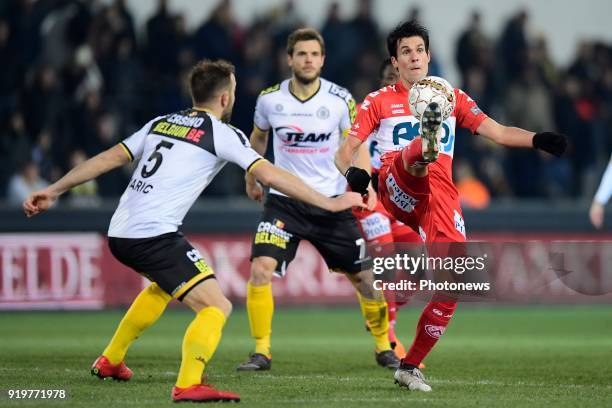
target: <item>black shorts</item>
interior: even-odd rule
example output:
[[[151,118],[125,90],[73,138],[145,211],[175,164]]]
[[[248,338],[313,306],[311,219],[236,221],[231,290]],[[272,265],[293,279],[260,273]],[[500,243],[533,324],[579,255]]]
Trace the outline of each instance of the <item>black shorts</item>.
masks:
[[[157,284],[166,292],[174,298],[180,300],[195,286],[206,279],[214,278],[213,270],[206,263],[200,254],[184,237],[181,232],[173,232],[154,237],[138,239],[109,237],[108,241],[111,252],[119,261]]]
[[[356,219],[350,210],[334,213],[287,197],[274,194],[269,194],[253,241],[251,259],[261,256],[273,257],[278,263],[276,274],[283,276],[288,265],[295,257],[299,242],[303,239],[308,240],[319,252],[326,262],[329,269],[337,272],[356,273],[371,268],[372,262],[367,250],[365,241],[358,228]]]

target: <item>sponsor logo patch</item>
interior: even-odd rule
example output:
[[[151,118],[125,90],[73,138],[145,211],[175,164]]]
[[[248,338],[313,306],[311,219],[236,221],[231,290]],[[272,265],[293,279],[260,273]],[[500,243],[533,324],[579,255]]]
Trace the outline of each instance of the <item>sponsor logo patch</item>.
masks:
[[[389,173],[385,181],[385,182],[389,196],[394,205],[403,211],[407,212],[409,213],[413,211],[418,202],[418,200],[403,191],[398,185],[393,175],[394,174]]]
[[[324,106],[321,106],[316,112],[316,118],[324,120],[330,117],[330,112],[328,108]]]
[[[283,249],[286,249],[288,243],[293,235],[284,230],[285,223],[280,220],[276,219],[271,223],[269,222],[260,222],[254,239],[254,244],[264,244],[273,245]]]
[[[432,338],[439,339],[445,331],[445,327],[436,325],[425,325],[425,330],[429,336],[430,335]]]
[[[389,219],[383,215],[378,213],[375,213],[365,218],[360,220],[361,226],[365,236],[366,240],[370,241],[380,237],[391,233],[391,225]]]
[[[452,316],[452,312],[451,314],[446,314],[446,316],[443,312],[436,308],[433,308],[432,311],[435,314],[441,317],[448,318],[449,320]]]
[[[464,239],[466,236],[465,227],[465,223],[462,217],[457,210],[454,210],[454,222],[456,230],[463,235]]]
[[[189,260],[194,263],[194,266],[202,273],[206,276],[211,275],[213,272],[209,265],[205,261],[200,253],[197,249],[193,249],[186,252],[186,255]],[[176,287],[175,291],[179,289]],[[184,283],[180,285],[182,287]]]

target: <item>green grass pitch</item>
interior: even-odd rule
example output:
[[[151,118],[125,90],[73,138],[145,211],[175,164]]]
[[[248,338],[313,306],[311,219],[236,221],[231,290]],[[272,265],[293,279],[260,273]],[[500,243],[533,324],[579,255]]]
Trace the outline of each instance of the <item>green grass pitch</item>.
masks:
[[[469,305],[458,309],[446,334],[426,361],[427,367],[424,372],[433,388],[431,394],[410,392],[393,384],[392,371],[376,366],[373,356],[373,345],[355,304],[354,308],[324,309],[296,309],[277,307],[273,330],[273,367],[271,371],[259,373],[236,373],[235,366],[246,357],[251,348],[246,311],[237,309],[226,325],[221,343],[208,369],[209,381],[218,387],[242,394],[242,406],[280,407],[425,406],[455,407],[468,406],[612,406],[612,312],[609,306],[511,307],[482,308]],[[122,315],[122,311],[50,313],[0,313],[0,406],[170,406],[170,390],[177,374],[183,332],[193,315],[188,311],[170,310],[132,346],[126,362],[136,373],[129,383],[102,381],[89,375],[89,366],[102,350]],[[37,400],[8,400],[7,389],[66,389],[69,398],[61,401]],[[421,305],[404,308],[400,313],[399,328],[404,342],[409,344]]]

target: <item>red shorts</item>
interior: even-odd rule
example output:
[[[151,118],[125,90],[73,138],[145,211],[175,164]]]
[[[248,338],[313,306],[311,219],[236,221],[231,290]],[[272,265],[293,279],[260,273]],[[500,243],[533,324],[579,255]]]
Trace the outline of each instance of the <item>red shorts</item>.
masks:
[[[353,214],[357,219],[358,225],[365,240],[371,244],[386,244],[395,242],[412,243],[418,243],[423,242],[421,238],[412,228],[399,221],[385,210],[381,202],[378,201],[376,207],[371,211],[364,209],[354,209]]]
[[[431,186],[429,176],[421,177],[416,177],[408,173],[403,167],[401,151],[387,153],[379,173],[379,181],[378,198],[386,210],[396,219],[411,227],[415,231],[427,242],[465,242],[465,227],[458,199],[449,199],[440,194],[436,195],[436,190]]]

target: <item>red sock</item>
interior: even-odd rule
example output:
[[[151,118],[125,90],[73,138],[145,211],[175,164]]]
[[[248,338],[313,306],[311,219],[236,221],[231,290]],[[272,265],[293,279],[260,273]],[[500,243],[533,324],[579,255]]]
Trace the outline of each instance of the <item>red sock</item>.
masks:
[[[456,307],[456,302],[452,301],[448,302],[438,302],[430,301],[424,309],[417,325],[417,330],[415,338],[403,361],[405,364],[409,364],[417,367],[427,355],[444,332]]]
[[[395,302],[396,311],[400,311],[398,310],[407,304],[408,304],[409,300],[402,300],[400,301],[396,299]]]
[[[400,301],[395,299],[395,293],[392,291],[385,291],[385,297],[387,301],[388,306],[389,326],[389,333],[388,337],[390,342],[395,342],[397,341],[395,332],[394,328],[396,324],[397,317],[397,313],[402,306],[406,305],[409,302],[404,300]]]
[[[394,329],[396,321],[397,310],[395,304],[395,302],[387,302],[388,304],[389,326],[388,337],[390,342],[396,342],[395,330]]]
[[[412,142],[403,148],[401,153],[403,161],[410,167],[417,163],[421,163],[425,161],[422,154],[422,138],[419,136],[410,141]]]

